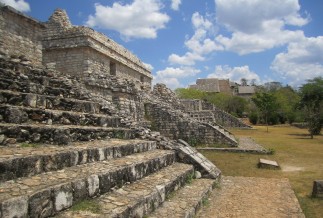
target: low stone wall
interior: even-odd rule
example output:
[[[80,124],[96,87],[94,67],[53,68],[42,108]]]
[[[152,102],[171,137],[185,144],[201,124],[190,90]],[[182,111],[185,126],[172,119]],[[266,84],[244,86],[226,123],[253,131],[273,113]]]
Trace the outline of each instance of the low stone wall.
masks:
[[[0,54],[3,53],[7,55],[16,56],[29,61],[34,65],[41,65],[42,61],[42,51],[41,36],[44,25],[37,21],[17,11],[11,7],[7,6],[0,6]]]
[[[191,120],[186,114],[166,108],[161,107],[157,104],[149,103],[145,103],[145,113],[146,119],[151,120],[151,129],[160,131],[162,135],[174,139],[182,139],[188,142],[190,145],[195,146],[199,144],[212,144],[216,143],[221,144],[226,144],[236,146],[236,142],[231,141],[229,138],[222,134],[218,131],[212,126],[204,123],[201,123],[196,120]]]
[[[200,100],[196,99],[192,100],[193,99],[181,99],[181,102],[184,106],[184,111],[189,114],[190,114],[191,117],[200,121],[205,122],[215,123],[225,127],[251,128],[251,127],[243,122],[239,119],[224,111],[218,108],[214,105],[205,101]]]

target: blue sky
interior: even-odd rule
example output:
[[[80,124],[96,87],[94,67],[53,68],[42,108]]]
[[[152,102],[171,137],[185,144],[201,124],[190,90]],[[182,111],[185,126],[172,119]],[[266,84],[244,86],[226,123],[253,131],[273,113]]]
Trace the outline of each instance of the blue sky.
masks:
[[[50,16],[56,8],[62,8],[66,10],[73,25],[85,25],[105,34],[128,49],[136,55],[151,68],[155,83],[159,82],[164,83],[170,88],[185,87],[194,83],[197,78],[225,78],[238,82],[245,77],[248,81],[255,80],[258,85],[270,81],[276,81],[296,87],[312,78],[323,75],[323,0],[172,0],[122,0],[118,1],[108,0],[81,0],[77,1],[67,0],[0,0],[0,2],[10,5],[23,12],[41,21],[47,21]]]

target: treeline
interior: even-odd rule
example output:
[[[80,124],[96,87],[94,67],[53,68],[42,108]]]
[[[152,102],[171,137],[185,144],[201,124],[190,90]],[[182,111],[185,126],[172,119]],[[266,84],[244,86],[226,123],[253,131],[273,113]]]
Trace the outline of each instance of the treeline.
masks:
[[[256,86],[256,93],[252,96],[248,98],[245,98],[224,93],[210,93],[188,88],[179,88],[175,90],[179,98],[190,99],[202,99],[214,104],[219,108],[237,117],[248,117],[250,122],[253,124],[265,124],[270,125],[300,122],[306,122],[311,136],[319,134],[323,124],[323,77],[318,77],[311,80],[296,90],[289,86],[284,86],[278,82],[272,82]]]

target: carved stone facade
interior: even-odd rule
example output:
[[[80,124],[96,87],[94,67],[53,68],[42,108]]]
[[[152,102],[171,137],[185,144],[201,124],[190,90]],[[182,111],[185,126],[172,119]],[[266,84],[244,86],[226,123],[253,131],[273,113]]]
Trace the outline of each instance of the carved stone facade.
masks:
[[[151,89],[152,76],[150,71],[138,58],[129,51],[106,36],[87,27],[79,26],[73,26],[64,10],[58,9],[52,15],[47,22],[43,23],[25,15],[8,6],[2,6],[0,15],[1,53],[8,55],[24,56],[23,58],[30,61],[35,65],[43,65],[62,72],[84,78],[90,75],[97,77],[107,74],[109,75],[132,80],[136,86],[142,89]]]

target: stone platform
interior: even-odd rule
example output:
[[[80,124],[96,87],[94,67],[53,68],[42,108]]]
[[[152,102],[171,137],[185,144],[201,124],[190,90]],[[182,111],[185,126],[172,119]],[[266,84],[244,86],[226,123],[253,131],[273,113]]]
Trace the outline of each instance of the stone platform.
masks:
[[[288,179],[259,178],[245,177],[237,177],[223,176],[221,186],[214,190],[208,200],[209,204],[200,211],[196,217],[201,218],[210,217],[214,218],[235,217],[240,217],[257,218],[261,217],[272,218],[305,218],[295,194],[290,185]]]

